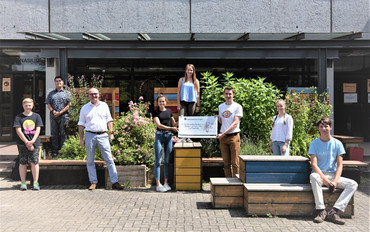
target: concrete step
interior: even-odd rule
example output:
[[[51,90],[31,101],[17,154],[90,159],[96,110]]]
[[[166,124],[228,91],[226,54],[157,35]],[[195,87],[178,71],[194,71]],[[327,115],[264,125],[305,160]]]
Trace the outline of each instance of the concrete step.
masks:
[[[14,167],[15,163],[14,161],[0,161],[0,167],[1,169],[12,168]]]
[[[0,168],[0,177],[10,177],[13,169],[8,167],[4,168]]]
[[[18,156],[18,154],[1,154],[0,157],[0,161],[14,161]]]

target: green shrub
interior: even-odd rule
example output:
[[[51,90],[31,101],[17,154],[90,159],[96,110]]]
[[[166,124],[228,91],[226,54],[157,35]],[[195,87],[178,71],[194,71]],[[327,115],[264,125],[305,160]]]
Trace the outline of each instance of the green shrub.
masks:
[[[75,77],[68,74],[68,85],[66,88],[71,94],[71,106],[69,110],[69,120],[68,127],[67,131],[68,135],[74,135],[77,130],[78,132],[78,125],[80,111],[83,106],[90,101],[88,94],[88,90],[93,87],[98,89],[102,87],[104,77],[100,75],[93,74],[90,78],[86,77],[83,75]]]
[[[201,73],[202,77],[201,79],[202,87],[200,115],[209,115],[207,116],[218,114],[218,105],[224,102],[223,91],[224,87],[231,86],[234,88],[235,94],[234,101],[240,104],[243,108],[243,117],[240,122],[241,136],[246,136],[254,142],[261,140],[264,142],[268,143],[271,129],[271,118],[274,114],[275,110],[275,100],[281,96],[279,89],[270,83],[264,82],[265,78],[252,79],[238,78],[234,78],[232,73],[227,73],[223,74],[223,81],[208,72],[204,73]]]
[[[241,142],[240,153],[240,155],[272,155],[271,151],[270,153],[269,150],[269,144],[266,143],[261,140],[259,141],[254,142],[247,138],[243,138]]]
[[[320,94],[315,93],[310,95],[310,97],[305,97],[308,95],[304,95],[297,93],[299,94],[290,94],[286,95],[286,109],[287,113],[293,117],[294,123],[293,132],[293,136],[290,147],[290,155],[295,156],[300,156],[309,157],[308,152],[309,146],[312,141],[319,136],[317,128],[316,123],[321,117],[326,116],[330,116],[332,106],[327,103],[326,93]]]
[[[126,113],[121,115],[119,118],[114,121],[114,139],[112,142],[112,152],[118,164],[125,165],[132,165],[141,164],[152,165],[154,162],[154,138],[156,129],[156,125],[150,118],[146,118],[145,115],[148,111],[149,107],[149,102],[145,103],[141,101],[137,103],[130,101],[129,106],[130,110]]]
[[[87,155],[85,147],[81,147],[80,145],[79,136],[77,133],[76,135],[70,136],[68,138],[59,152],[59,154],[58,159],[67,160],[86,160]],[[103,160],[102,156],[99,150],[97,148],[95,151],[95,160]]]

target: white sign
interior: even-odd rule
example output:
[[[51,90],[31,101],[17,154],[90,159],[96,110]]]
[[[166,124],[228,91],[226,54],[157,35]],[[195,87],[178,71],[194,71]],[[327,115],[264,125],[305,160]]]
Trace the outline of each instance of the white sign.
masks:
[[[216,138],[217,134],[218,119],[214,116],[180,116],[179,119],[179,130],[178,135],[179,137],[194,138]]]
[[[368,93],[368,103],[370,103],[370,93]]]
[[[359,102],[357,100],[357,93],[344,93],[344,103],[355,103]]]

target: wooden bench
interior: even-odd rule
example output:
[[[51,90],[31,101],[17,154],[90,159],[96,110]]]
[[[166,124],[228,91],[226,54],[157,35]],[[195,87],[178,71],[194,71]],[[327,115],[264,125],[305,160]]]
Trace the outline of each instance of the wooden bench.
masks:
[[[309,166],[308,159],[303,157],[297,156],[253,156],[239,155],[240,176],[241,180],[245,183],[281,183],[300,184],[304,184],[309,183]]]
[[[235,208],[244,207],[248,215],[256,215],[265,216],[269,214],[273,215],[290,216],[308,216],[313,214],[315,210],[315,202],[311,187],[308,181],[310,171],[308,159],[303,157],[260,156],[240,156],[240,173],[239,178],[210,178],[211,190],[211,201],[214,208]],[[324,200],[329,210],[334,204],[343,190],[337,189],[335,193],[329,193],[329,189],[323,186],[324,196]],[[354,200],[352,198],[347,207],[345,212],[340,214],[344,217],[351,217],[354,213]],[[353,162],[345,162],[346,166],[359,164],[360,165],[367,165],[351,161]],[[215,158],[212,162],[217,162],[222,163]]]
[[[40,140],[40,146],[41,144],[40,151],[39,160],[44,159],[46,159],[48,155],[50,146],[51,146],[51,137],[47,135],[41,135],[39,136]]]
[[[260,215],[265,216],[269,214],[280,216],[311,216],[315,211],[315,203],[314,198],[310,184],[250,184],[246,183],[244,186],[244,207],[248,215]],[[342,191],[341,189],[337,189],[334,193],[330,193],[328,187],[323,187],[324,197],[324,201],[326,205],[326,209],[330,210],[340,195]],[[346,208],[345,212],[341,212],[341,216],[346,217],[351,217],[354,213],[354,202],[353,197]]]
[[[242,181],[238,178],[210,178],[211,196],[211,203],[214,208],[242,208],[243,206],[244,193],[243,192],[243,185]]]

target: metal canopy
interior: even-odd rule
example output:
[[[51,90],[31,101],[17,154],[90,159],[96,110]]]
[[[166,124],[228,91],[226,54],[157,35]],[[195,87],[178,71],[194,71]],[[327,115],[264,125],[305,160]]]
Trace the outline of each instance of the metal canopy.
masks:
[[[291,33],[217,33],[57,33],[35,32],[21,32],[25,35],[26,39],[37,40],[108,40],[129,41],[142,40],[149,41],[147,40],[164,41],[211,41],[216,40],[220,41],[251,40],[282,40],[286,39],[291,40],[330,40],[334,39],[339,40],[348,40],[361,39],[363,33],[359,32],[327,33],[307,33],[303,32]]]

